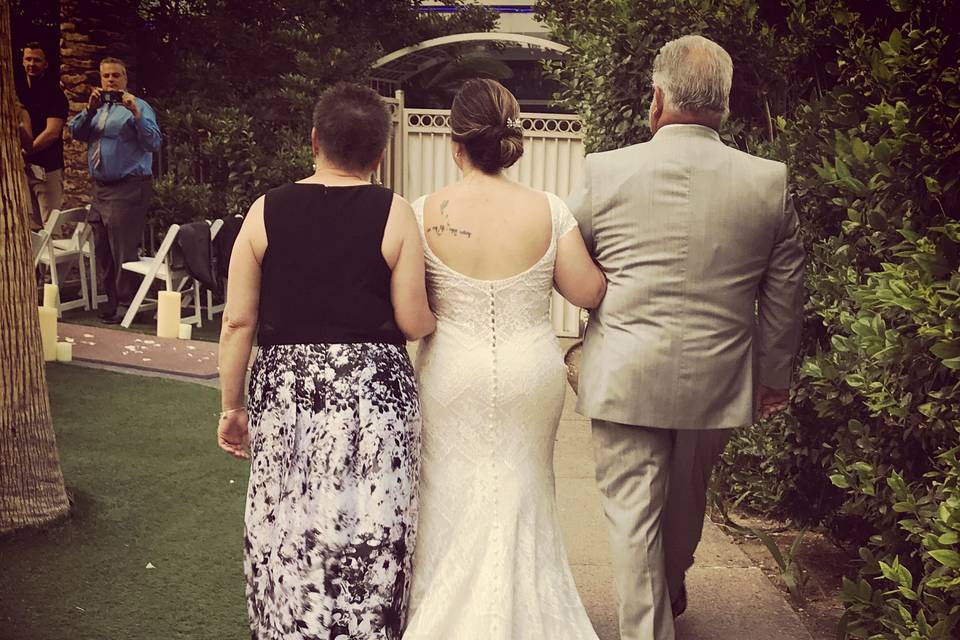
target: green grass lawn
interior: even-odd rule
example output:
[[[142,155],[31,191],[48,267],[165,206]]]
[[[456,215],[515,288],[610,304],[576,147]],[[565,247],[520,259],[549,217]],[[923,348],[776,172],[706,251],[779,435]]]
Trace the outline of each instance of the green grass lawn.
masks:
[[[43,531],[23,532],[0,538],[0,640],[217,640],[248,638],[242,569],[242,520],[248,470],[247,463],[233,460],[216,448],[214,412],[219,409],[218,391],[198,385],[53,364],[48,367],[50,394],[63,471],[75,504],[70,518]]]

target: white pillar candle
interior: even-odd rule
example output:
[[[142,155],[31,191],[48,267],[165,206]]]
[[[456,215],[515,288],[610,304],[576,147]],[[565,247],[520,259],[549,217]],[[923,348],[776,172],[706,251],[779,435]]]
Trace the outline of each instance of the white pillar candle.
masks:
[[[45,361],[55,361],[57,357],[57,311],[55,308],[43,307],[38,307],[39,315],[42,347]]]
[[[157,335],[159,337],[177,338],[179,334],[181,299],[181,293],[173,291],[162,291],[158,292]]]
[[[192,336],[192,325],[185,323],[181,323],[179,326],[179,339],[190,340]]]
[[[60,362],[72,362],[72,344],[67,342],[58,342],[56,345],[56,360]]]
[[[53,284],[44,284],[44,289],[43,306],[56,309],[59,305],[59,294],[58,287]]]

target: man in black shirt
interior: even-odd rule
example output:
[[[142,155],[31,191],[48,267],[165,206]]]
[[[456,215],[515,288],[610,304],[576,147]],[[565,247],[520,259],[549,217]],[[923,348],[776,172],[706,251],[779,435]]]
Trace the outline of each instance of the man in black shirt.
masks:
[[[33,133],[32,151],[26,155],[27,173],[33,207],[33,226],[38,227],[45,223],[51,211],[63,207],[63,170],[64,166],[62,134],[63,127],[68,115],[68,102],[56,79],[47,74],[48,64],[45,52],[41,44],[32,41],[23,48],[23,65],[25,72],[25,83],[18,87],[18,97],[29,114]]]

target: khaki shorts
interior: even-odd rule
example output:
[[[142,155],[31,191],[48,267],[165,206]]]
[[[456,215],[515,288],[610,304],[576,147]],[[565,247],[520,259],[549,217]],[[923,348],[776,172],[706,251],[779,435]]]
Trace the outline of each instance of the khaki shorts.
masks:
[[[62,207],[64,198],[63,179],[63,169],[59,169],[51,171],[46,171],[43,178],[39,179],[28,171],[27,178],[33,211],[32,220],[35,226],[41,226],[45,225],[51,211]]]

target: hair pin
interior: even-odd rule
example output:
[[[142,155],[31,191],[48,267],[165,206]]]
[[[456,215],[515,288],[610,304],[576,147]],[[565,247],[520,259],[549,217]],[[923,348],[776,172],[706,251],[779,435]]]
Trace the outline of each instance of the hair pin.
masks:
[[[519,118],[513,119],[515,118],[507,118],[506,124],[508,128],[515,129],[522,132],[523,129],[521,120]]]

